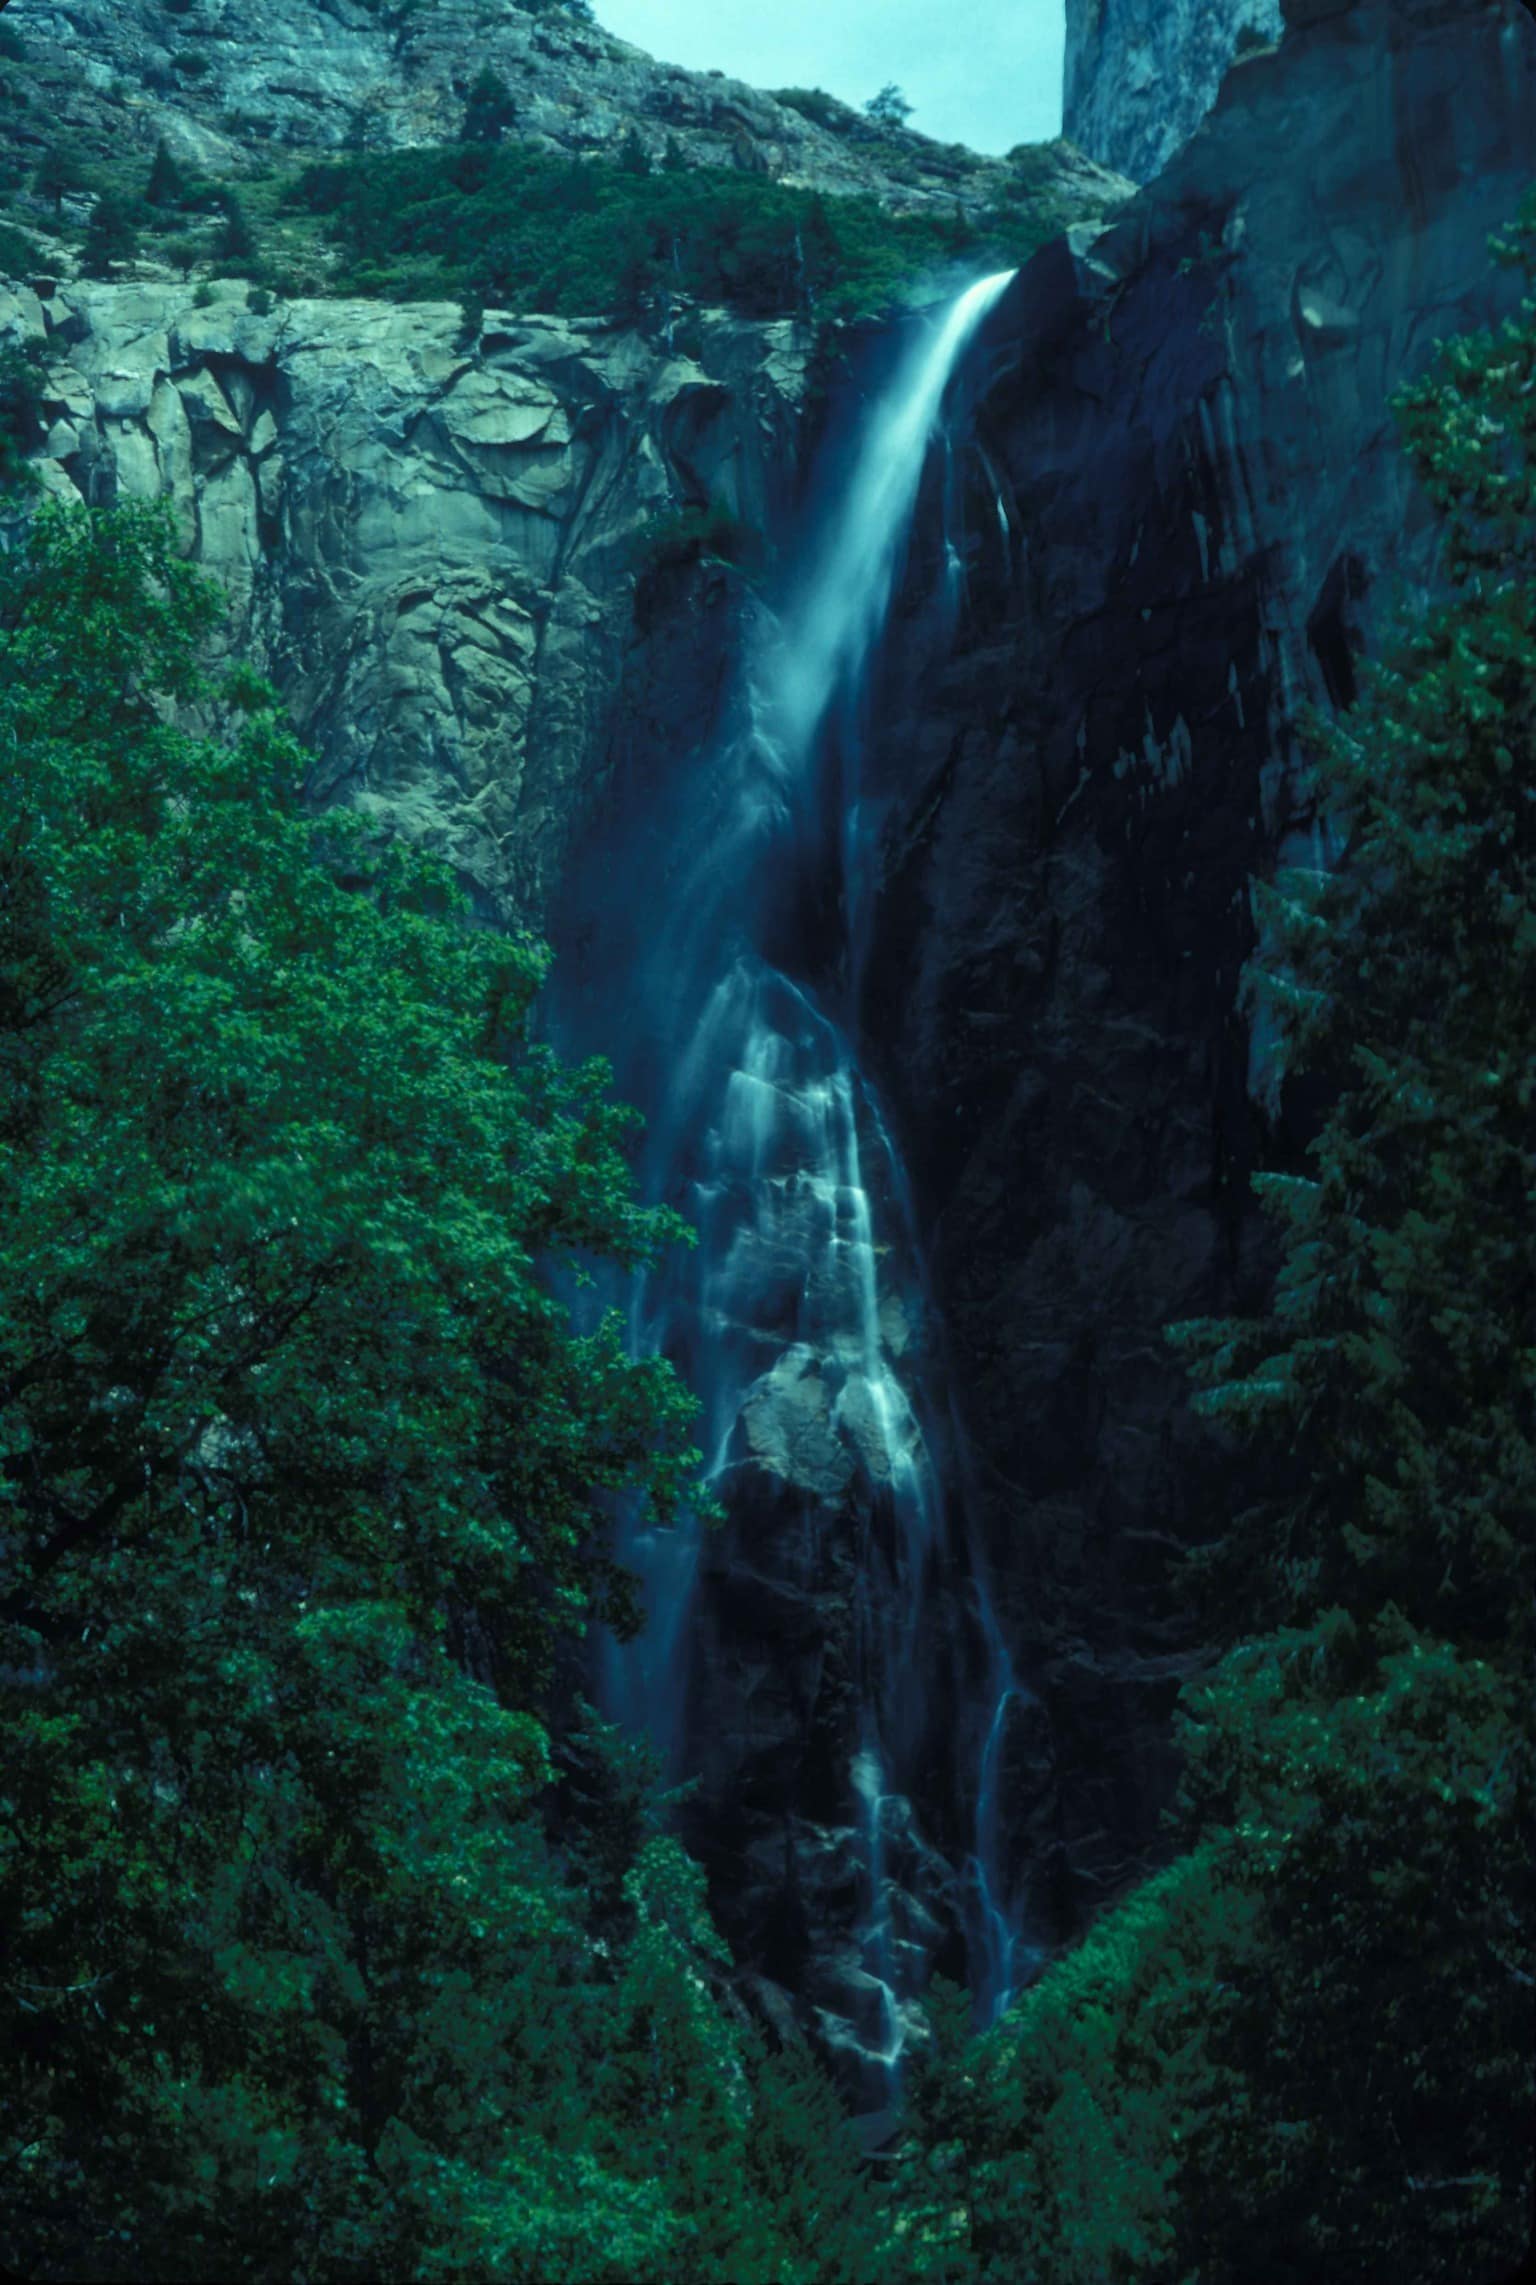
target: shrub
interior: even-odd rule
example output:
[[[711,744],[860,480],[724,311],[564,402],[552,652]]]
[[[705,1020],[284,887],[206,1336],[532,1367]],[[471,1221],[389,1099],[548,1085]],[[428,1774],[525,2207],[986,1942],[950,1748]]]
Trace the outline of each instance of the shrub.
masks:
[[[1234,46],[1234,54],[1239,57],[1270,47],[1273,43],[1269,35],[1255,23],[1249,22],[1241,26],[1237,33]]]
[[[163,137],[157,143],[145,192],[146,200],[151,207],[169,208],[179,204],[187,192],[184,178]]]
[[[46,151],[33,172],[33,187],[37,196],[52,201],[56,214],[61,212],[64,196],[81,192],[86,186],[86,178],[78,163],[66,147],[56,144]]]
[[[845,131],[852,116],[848,107],[825,90],[790,87],[773,91],[775,100],[831,132]]]
[[[171,58],[172,69],[188,79],[198,79],[207,75],[211,68],[208,57],[200,51],[188,49],[179,52]]]
[[[353,158],[309,167],[291,193],[291,202],[325,219],[331,236],[347,255],[348,290],[446,299],[472,293],[490,305],[561,314],[613,313],[633,320],[677,294],[758,316],[859,314],[889,306],[915,277],[963,258],[996,264],[1023,258],[1045,234],[1043,210],[976,216],[890,215],[869,198],[831,198],[734,171],[671,166],[642,176],[610,161],[576,162],[525,145],[472,143]]]
[[[43,409],[36,345],[25,349],[9,348],[0,351],[0,491],[15,489],[26,476],[26,457],[43,439]]]
[[[0,276],[27,279],[47,266],[41,249],[28,233],[0,221]]]
[[[137,250],[137,234],[130,212],[124,202],[104,194],[98,198],[92,211],[81,255],[82,268],[87,276],[107,278],[118,265],[132,260]]]
[[[259,258],[257,243],[244,209],[236,193],[232,191],[224,191],[220,199],[225,221],[215,243],[215,258],[234,268],[247,270],[255,266]]]
[[[12,25],[0,22],[0,59],[19,62],[24,59],[26,51],[24,43]]]
[[[202,249],[198,241],[189,235],[182,234],[167,240],[161,250],[165,259],[178,269],[184,281],[188,278],[202,255]]]
[[[490,67],[483,67],[470,87],[459,140],[466,144],[498,144],[509,126],[516,121],[516,105],[506,81]]]

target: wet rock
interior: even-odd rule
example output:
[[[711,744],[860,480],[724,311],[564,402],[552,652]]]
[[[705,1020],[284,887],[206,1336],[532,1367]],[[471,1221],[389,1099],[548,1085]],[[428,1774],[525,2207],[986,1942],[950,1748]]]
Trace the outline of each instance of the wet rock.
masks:
[[[785,1481],[834,1506],[845,1496],[853,1477],[853,1459],[833,1424],[831,1402],[813,1350],[798,1344],[782,1356],[747,1395],[742,1417],[749,1449],[759,1463]]]
[[[1169,1715],[1182,1677],[1203,1655],[1180,1557],[1220,1528],[1232,1495],[1218,1448],[1189,1420],[1183,1376],[1161,1335],[1169,1320],[1249,1305],[1263,1290],[1271,1258],[1245,1182],[1261,1152],[1300,1150],[1305,1106],[1267,1107],[1265,1057],[1237,1010],[1237,977],[1254,944],[1246,884],[1279,850],[1314,847],[1296,724],[1301,703],[1341,704],[1393,598],[1423,599],[1436,577],[1436,532],[1395,443],[1388,399],[1448,335],[1488,321],[1518,289],[1484,257],[1485,239],[1520,203],[1536,146],[1536,28],[1516,5],[1366,1],[1305,26],[1228,76],[1212,115],[1119,224],[1037,257],[977,348],[979,404],[963,542],[969,605],[954,640],[933,587],[939,535],[921,527],[877,711],[871,798],[892,801],[863,1019],[915,1181],[973,1489],[1013,1660],[1044,1708],[1033,1735],[1006,1743],[1002,1816],[1044,1932],[1062,1936],[1150,1859],[1172,1774]]]

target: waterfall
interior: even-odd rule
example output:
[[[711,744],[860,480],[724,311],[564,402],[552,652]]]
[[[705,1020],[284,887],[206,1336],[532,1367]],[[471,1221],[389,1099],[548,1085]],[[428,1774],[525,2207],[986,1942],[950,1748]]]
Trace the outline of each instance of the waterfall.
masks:
[[[900,571],[928,454],[965,349],[1013,273],[982,279],[918,330],[868,411],[844,482],[779,611],[762,612],[743,664],[736,725],[712,750],[688,796],[688,851],[636,963],[638,1011],[655,1078],[636,1090],[649,1120],[648,1187],[680,1203],[700,1231],[695,1254],[647,1281],[635,1304],[634,1340],[673,1355],[703,1400],[707,1473],[739,1533],[753,1540],[765,1593],[812,1592],[833,1543],[851,1549],[846,1691],[856,1702],[841,1785],[843,1844],[856,1861],[859,1909],[845,1949],[812,1999],[830,2043],[856,2057],[871,2107],[889,2098],[928,1958],[946,1917],[968,1928],[976,1987],[989,2007],[1013,1987],[1016,1931],[996,1862],[1006,1709],[1019,1693],[983,1593],[987,1705],[966,1785],[975,1813],[969,1843],[941,1862],[910,1805],[911,1778],[936,1722],[976,1727],[975,1711],[932,1704],[930,1618],[956,1555],[914,1354],[917,1249],[902,1170],[838,1003],[857,897],[859,787],[828,780],[829,719],[855,717]],[[651,1620],[639,1641],[611,1652],[608,1703],[674,1757],[687,1730],[693,1617],[701,1570],[699,1527],[631,1531],[620,1553],[643,1577]],[[842,948],[804,946],[796,901],[831,866]]]

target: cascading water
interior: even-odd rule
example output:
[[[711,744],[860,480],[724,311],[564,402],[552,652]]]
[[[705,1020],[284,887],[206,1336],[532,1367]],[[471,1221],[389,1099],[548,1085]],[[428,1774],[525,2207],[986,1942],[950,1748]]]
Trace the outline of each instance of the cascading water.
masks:
[[[947,1561],[943,1493],[908,1356],[914,1307],[891,1263],[917,1257],[900,1168],[848,1035],[830,1009],[859,903],[860,789],[828,780],[829,717],[855,718],[872,655],[883,631],[928,457],[951,381],[973,336],[1012,278],[1009,272],[977,282],[915,338],[870,411],[842,494],[784,609],[762,618],[742,675],[740,729],[716,747],[688,805],[692,852],[640,970],[638,1011],[655,1075],[650,1086],[619,1070],[649,1115],[649,1186],[685,1205],[700,1230],[695,1255],[647,1284],[636,1305],[635,1340],[674,1355],[705,1403],[703,1438],[711,1481],[732,1512],[771,1485],[774,1571],[812,1576],[833,1517],[854,1534],[843,1810],[858,1860],[860,1901],[823,2027],[860,2058],[871,2102],[886,2098],[940,1918],[893,1878],[892,1859],[924,1860],[907,1787],[936,1710],[923,1699],[925,1615]],[[684,1735],[700,1535],[688,1528],[633,1533],[622,1553],[643,1578],[651,1620],[639,1642],[613,1650],[608,1703],[673,1754]],[[975,1829],[952,1876],[952,1920],[969,1923],[974,1980],[990,2004],[1014,1987],[1016,1933],[997,1868],[998,1791],[1007,1707],[1019,1694],[983,1594],[988,1703],[973,1774]],[[806,957],[795,942],[796,900],[832,868],[843,950]]]

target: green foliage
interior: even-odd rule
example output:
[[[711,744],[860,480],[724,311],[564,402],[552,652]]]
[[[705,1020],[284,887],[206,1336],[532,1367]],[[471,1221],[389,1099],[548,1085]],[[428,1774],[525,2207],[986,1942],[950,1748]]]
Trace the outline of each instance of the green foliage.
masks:
[[[636,565],[642,575],[689,566],[705,558],[747,568],[761,568],[766,545],[761,531],[736,515],[725,502],[714,498],[706,505],[687,505],[652,519],[638,536],[635,547]]]
[[[193,49],[182,49],[171,57],[171,69],[185,78],[195,80],[206,77],[212,67],[205,52]]]
[[[254,274],[260,264],[260,252],[256,236],[242,202],[233,190],[220,193],[223,221],[216,235],[214,247],[215,259],[225,268],[246,274]]]
[[[19,62],[25,60],[26,50],[22,37],[11,24],[0,21],[0,60]]]
[[[789,87],[772,91],[777,101],[831,132],[845,131],[854,118],[851,108],[825,90]]]
[[[914,2136],[902,2186],[906,2241],[919,2249],[916,2274],[950,2279],[1044,2277],[1070,2285],[1197,2278],[1201,2285],[1242,2285],[1259,2244],[1273,2285],[1360,2273],[1447,2280],[1492,2273],[1518,2252],[1529,2156],[1514,2122],[1529,2113],[1533,1953],[1525,1840],[1532,1808],[1530,1742],[1516,1684],[1483,1664],[1405,1637],[1365,1649],[1339,1624],[1237,1655],[1190,1700],[1191,1764],[1185,1813],[1200,1829],[1193,1847],[1114,1909],[979,2043],[957,2022],[914,2086]]]
[[[667,1514],[693,1482],[692,1407],[663,1363],[629,1361],[615,1325],[578,1334],[542,1265],[647,1259],[676,1225],[633,1202],[618,1111],[596,1066],[567,1071],[526,1036],[542,951],[471,926],[448,874],[300,801],[307,759],[248,669],[211,680],[198,663],[221,609],[157,511],[42,511],[0,597],[0,1916],[8,1935],[0,1976],[0,2243],[25,2275],[95,2279],[824,2279],[827,2245],[873,2241],[852,2154],[838,2158],[819,2081],[769,2065],[717,1996],[721,1961],[697,1869],[662,1831],[650,1776],[595,1720],[579,1730],[553,1794],[549,1687],[559,1653],[603,1610],[626,1624],[631,1589],[606,1552],[607,1505],[622,1493]]]
[[[87,276],[106,278],[120,265],[134,259],[139,236],[126,203],[104,192],[93,205],[81,253],[81,266]]]
[[[64,145],[54,145],[47,149],[34,170],[33,187],[39,197],[52,201],[56,213],[61,211],[64,197],[82,191],[86,186],[86,178],[78,163]]]
[[[491,306],[572,314],[608,311],[631,319],[683,296],[761,316],[815,312],[826,317],[883,308],[922,274],[964,258],[977,264],[1023,259],[1045,233],[1045,217],[1031,209],[955,222],[929,215],[890,215],[869,198],[832,199],[729,170],[641,169],[638,143],[629,163],[568,161],[530,145],[475,143],[448,149],[416,149],[312,167],[300,179],[296,200],[325,221],[345,255],[348,289],[447,299],[470,293]]]
[[[1250,979],[1252,998],[1274,1010],[1287,1061],[1328,1079],[1339,1092],[1302,1178],[1265,1180],[1260,1189],[1282,1225],[1285,1257],[1271,1310],[1260,1319],[1182,1329],[1206,1410],[1233,1426],[1306,1452],[1304,1480],[1277,1488],[1235,1522],[1228,1564],[1269,1582],[1271,1608],[1290,1618],[1331,1603],[1368,1616],[1392,1602],[1417,1626],[1490,1647],[1528,1639],[1536,1513],[1536,1388],[1529,1295],[1536,1290],[1536,1143],[1530,1118],[1536,1029],[1536,565],[1528,511],[1536,488],[1536,419],[1524,394],[1536,372],[1536,306],[1494,334],[1456,342],[1398,408],[1417,471],[1445,518],[1453,591],[1367,672],[1359,705],[1337,724],[1317,725],[1319,789],[1346,842],[1345,862],[1326,876],[1289,871],[1257,893],[1265,950]],[[1511,245],[1536,248],[1536,214]]]
[[[467,144],[499,144],[506,130],[516,122],[516,105],[510,89],[502,76],[488,66],[483,66],[471,84],[460,134],[460,141]]]
[[[37,347],[0,349],[0,495],[16,488],[26,480],[26,458],[43,440],[43,406],[40,361]],[[0,269],[4,269],[4,247],[0,242]]]
[[[162,137],[157,144],[144,196],[150,206],[167,208],[179,206],[186,192],[185,178]]]
[[[902,2190],[902,2236],[930,2277],[1237,2285],[1256,2271],[1277,2285],[1356,2275],[1442,2283],[1513,2273],[1528,2239],[1536,2005],[1529,1654],[1536,1511],[1536,1131],[1532,1118],[1536,1038],[1536,295],[1499,331],[1450,344],[1396,408],[1417,473],[1445,520],[1451,594],[1397,634],[1349,715],[1314,727],[1318,797],[1342,833],[1343,859],[1328,875],[1289,873],[1256,890],[1263,946],[1249,989],[1272,1010],[1287,1064],[1326,1084],[1332,1101],[1305,1168],[1259,1179],[1281,1229],[1282,1267],[1262,1317],[1176,1327],[1207,1410],[1248,1460],[1253,1501],[1219,1533],[1206,1566],[1235,1647],[1184,1700],[1183,1855],[1120,1904],[979,2043],[955,2032],[920,2086]],[[1499,251],[1536,279],[1536,199]]]
[[[1256,23],[1249,22],[1239,26],[1234,45],[1234,54],[1239,57],[1267,49],[1272,46],[1271,36]]]
[[[863,105],[866,116],[881,127],[900,129],[912,114],[913,106],[896,83],[887,83]]]
[[[185,282],[203,255],[203,249],[196,238],[186,234],[179,234],[162,242],[160,250],[164,258],[176,268]]]
[[[28,233],[0,221],[0,277],[25,279],[42,273],[48,266],[38,243]]]

